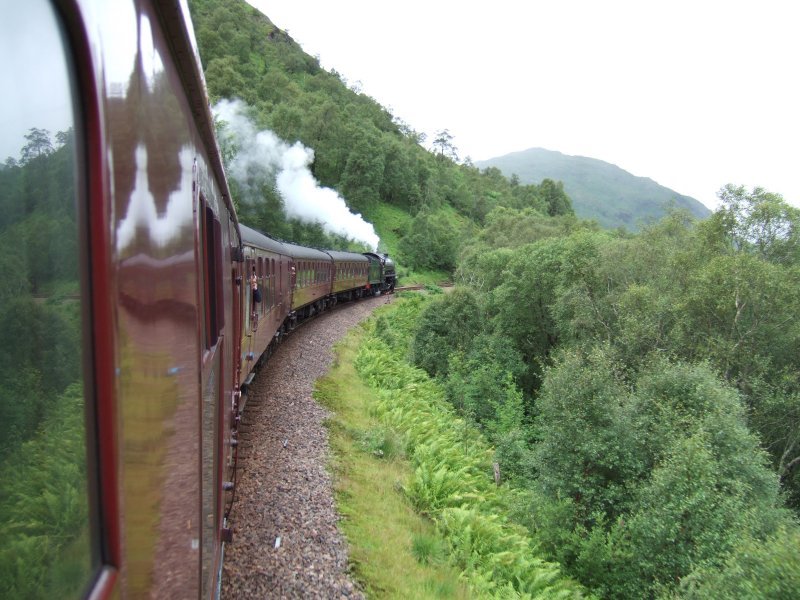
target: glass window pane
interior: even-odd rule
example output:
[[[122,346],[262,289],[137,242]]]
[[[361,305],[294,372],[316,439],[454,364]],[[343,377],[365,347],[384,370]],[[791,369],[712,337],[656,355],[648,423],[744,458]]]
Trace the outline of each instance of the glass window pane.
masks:
[[[75,126],[68,52],[59,22],[48,1],[32,0],[7,6],[0,21],[0,67],[2,127],[0,131],[0,594],[12,598],[65,598],[81,596],[90,581],[100,553],[93,553],[88,488],[90,474],[87,459],[81,355],[81,299],[76,183]]]

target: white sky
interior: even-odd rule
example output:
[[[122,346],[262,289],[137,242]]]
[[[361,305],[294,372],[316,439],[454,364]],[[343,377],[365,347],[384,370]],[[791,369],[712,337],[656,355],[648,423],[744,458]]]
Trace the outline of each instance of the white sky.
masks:
[[[800,42],[798,8],[791,0],[669,0],[526,0],[406,0],[396,3],[367,0],[247,0],[298,41],[307,53],[319,56],[324,68],[336,70],[416,130],[429,135],[447,127],[461,156],[481,160],[536,146],[601,159],[715,207],[717,190],[727,183],[759,185],[800,207]]]
[[[0,97],[0,164],[10,157],[19,160],[21,148],[27,143],[24,137],[33,127],[49,130],[52,142],[56,133],[72,126],[73,117],[67,72],[62,43],[52,10],[46,2],[28,2],[15,4],[12,10],[9,2],[4,2],[0,27],[0,80],[5,84]]]

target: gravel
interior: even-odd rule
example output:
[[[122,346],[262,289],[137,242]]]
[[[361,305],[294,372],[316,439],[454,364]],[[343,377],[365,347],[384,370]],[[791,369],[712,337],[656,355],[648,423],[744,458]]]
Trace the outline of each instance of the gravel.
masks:
[[[223,571],[222,598],[364,598],[363,594],[348,575],[346,542],[337,528],[338,516],[334,502],[331,478],[326,468],[329,455],[327,432],[322,423],[329,413],[313,400],[312,391],[315,380],[326,373],[333,359],[332,345],[352,327],[369,316],[375,308],[392,298],[381,296],[343,305],[304,324],[291,334],[264,366],[253,383],[240,427],[239,478],[230,524],[234,530],[233,543],[227,545]]]

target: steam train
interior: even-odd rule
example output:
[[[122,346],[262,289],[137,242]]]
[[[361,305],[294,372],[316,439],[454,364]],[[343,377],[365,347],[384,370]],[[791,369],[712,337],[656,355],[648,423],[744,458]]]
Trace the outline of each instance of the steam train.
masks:
[[[27,232],[15,249],[29,275],[16,293],[0,294],[0,336],[4,349],[26,346],[14,326],[12,309],[22,302],[50,320],[35,324],[47,348],[2,355],[17,368],[0,369],[4,389],[20,389],[19,395],[0,395],[0,412],[23,422],[22,409],[35,401],[33,386],[18,385],[11,372],[49,373],[51,355],[77,365],[41,406],[39,425],[14,430],[20,441],[2,450],[4,476],[26,455],[38,473],[19,487],[42,485],[43,509],[30,518],[16,516],[29,509],[11,478],[4,479],[0,493],[0,597],[217,597],[234,477],[237,422],[256,366],[298,322],[343,300],[394,290],[394,264],[386,255],[323,251],[276,240],[238,223],[223,167],[188,9],[184,0],[31,0],[6,11],[2,47],[8,58],[0,68],[4,85],[4,138],[18,130],[27,142],[19,161],[9,159],[0,170],[2,181],[20,181],[14,192],[27,200],[2,222],[0,243]],[[42,132],[59,131],[55,147]],[[74,325],[75,335],[60,334]]]

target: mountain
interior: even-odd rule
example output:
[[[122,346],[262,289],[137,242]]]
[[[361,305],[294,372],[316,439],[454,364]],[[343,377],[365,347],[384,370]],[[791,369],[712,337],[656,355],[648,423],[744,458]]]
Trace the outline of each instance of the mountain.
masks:
[[[612,228],[623,226],[629,230],[637,230],[642,224],[661,218],[670,205],[689,210],[695,217],[704,218],[712,212],[696,199],[682,195],[645,177],[638,177],[612,164],[593,158],[567,155],[537,147],[474,163],[480,168],[495,167],[508,177],[516,174],[522,184],[540,183],[545,178],[562,181],[566,192],[572,200],[574,210],[579,217],[593,219],[605,227]]]

